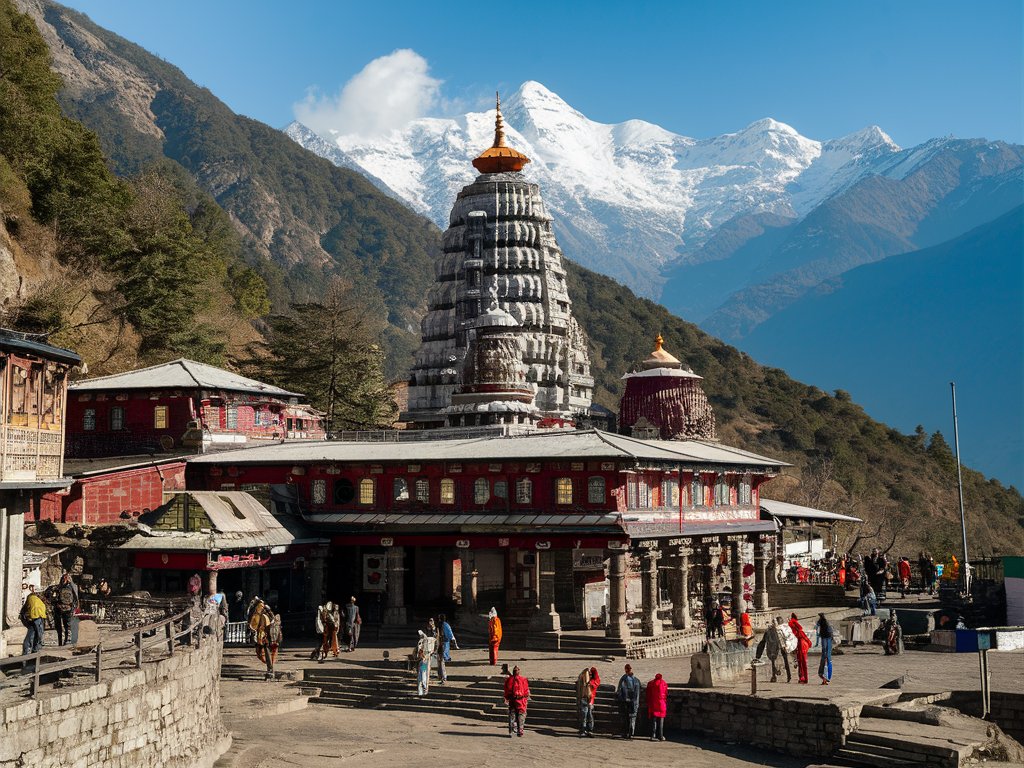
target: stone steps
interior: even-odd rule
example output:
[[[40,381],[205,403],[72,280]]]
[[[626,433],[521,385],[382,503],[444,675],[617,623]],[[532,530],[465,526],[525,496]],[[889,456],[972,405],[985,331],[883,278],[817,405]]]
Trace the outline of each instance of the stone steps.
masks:
[[[447,684],[440,685],[432,681],[428,696],[417,697],[415,677],[411,674],[379,670],[368,670],[361,673],[348,670],[324,670],[317,668],[306,670],[305,684],[319,688],[321,693],[310,703],[353,708],[378,708],[404,711],[451,712],[464,717],[504,723],[508,711],[502,697],[504,677],[481,679],[451,675]],[[575,730],[577,726],[577,713],[574,682],[538,681],[531,684],[531,698],[528,710],[528,722],[534,726]],[[621,727],[621,720],[614,702],[611,686],[602,686],[595,709],[595,720],[603,732],[617,732]]]
[[[959,768],[991,740],[983,721],[965,721],[957,727],[929,724],[924,719],[897,710],[880,717],[862,716],[855,731],[847,737],[845,746],[836,751],[834,758],[851,766],[926,766],[930,768]],[[878,714],[877,708],[871,708],[870,714]]]

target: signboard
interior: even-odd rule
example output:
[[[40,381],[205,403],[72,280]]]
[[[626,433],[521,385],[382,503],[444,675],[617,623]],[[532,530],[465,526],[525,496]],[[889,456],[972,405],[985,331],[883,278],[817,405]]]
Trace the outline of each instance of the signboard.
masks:
[[[603,570],[604,564],[604,551],[599,549],[577,549],[573,551],[573,570],[596,571]]]
[[[385,556],[378,554],[363,554],[363,569],[362,590],[368,592],[381,592],[386,589]]]

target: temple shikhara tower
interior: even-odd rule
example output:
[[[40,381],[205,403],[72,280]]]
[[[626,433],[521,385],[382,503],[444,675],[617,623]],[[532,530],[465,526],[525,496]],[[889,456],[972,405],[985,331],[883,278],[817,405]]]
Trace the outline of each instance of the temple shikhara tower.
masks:
[[[428,295],[428,311],[422,322],[422,342],[410,375],[407,410],[401,416],[412,428],[463,427],[508,424],[557,426],[573,424],[575,415],[590,409],[593,387],[585,334],[572,316],[562,256],[538,185],[528,182],[521,172],[530,159],[506,144],[499,100],[497,107],[494,143],[472,162],[481,175],[458,193],[443,240],[442,253],[435,266],[436,280]]]
[[[655,350],[641,363],[641,369],[624,375],[625,389],[620,401],[619,428],[626,433],[651,430],[649,437],[665,439],[691,439],[716,440],[714,412],[701,385],[702,377],[696,374],[663,348],[663,339],[660,334],[655,341]]]

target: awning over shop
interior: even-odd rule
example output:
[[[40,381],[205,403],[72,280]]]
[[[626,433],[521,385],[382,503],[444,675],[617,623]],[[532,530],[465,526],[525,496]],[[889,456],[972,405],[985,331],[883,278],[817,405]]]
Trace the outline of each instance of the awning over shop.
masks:
[[[809,526],[821,525],[827,527],[839,522],[862,522],[861,518],[780,501],[761,498],[761,519],[777,519],[781,525],[786,527]]]

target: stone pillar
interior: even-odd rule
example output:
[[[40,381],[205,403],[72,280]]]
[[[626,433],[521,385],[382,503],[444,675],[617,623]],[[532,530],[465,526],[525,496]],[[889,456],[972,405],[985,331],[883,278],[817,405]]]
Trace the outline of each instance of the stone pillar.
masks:
[[[713,575],[717,562],[718,546],[713,544],[702,544],[699,553],[699,565],[704,605],[701,610],[705,610],[713,597],[712,588]]]
[[[743,594],[743,578],[742,574],[743,566],[740,542],[733,541],[729,543],[730,549],[730,560],[732,603],[731,612],[734,619],[737,623],[737,629],[740,615],[746,610]]]
[[[218,578],[218,571],[214,570],[208,571],[207,581],[207,585],[208,593],[211,592],[216,593],[218,590],[217,586]]]
[[[766,611],[769,607],[769,600],[766,575],[768,555],[766,551],[765,543],[759,536],[754,542],[754,560],[755,570],[754,575],[755,579],[753,600],[755,611]]]
[[[643,551],[641,576],[642,582],[642,613],[641,622],[643,636],[654,636],[662,633],[662,625],[658,613],[660,602],[657,578],[658,561],[661,554],[656,548]]]
[[[404,574],[405,570],[404,559],[404,547],[398,546],[387,547],[386,554],[387,602],[382,623],[392,625],[404,625],[408,623],[408,610],[404,603]]]
[[[475,558],[470,549],[459,549],[461,568],[461,602],[459,611],[462,616],[467,618],[477,613],[477,602],[476,598],[477,586],[477,573],[475,569]]]
[[[531,625],[547,632],[560,632],[560,617],[555,606],[555,553],[549,550],[536,552],[537,571],[539,575],[539,607]]]
[[[626,607],[626,553],[622,551],[612,551],[609,558],[609,603],[607,607],[607,623],[605,633],[607,637],[629,641],[630,633],[627,622]]]
[[[692,550],[686,546],[681,546],[674,559],[674,578],[672,582],[672,595],[673,609],[672,624],[675,629],[688,629],[692,627],[693,621],[690,611],[689,598],[689,567]]]
[[[322,553],[314,552],[306,561],[305,567],[306,571],[306,585],[304,605],[305,610],[309,612],[316,611],[323,598],[324,568],[324,557]],[[343,599],[340,595],[339,599]]]

